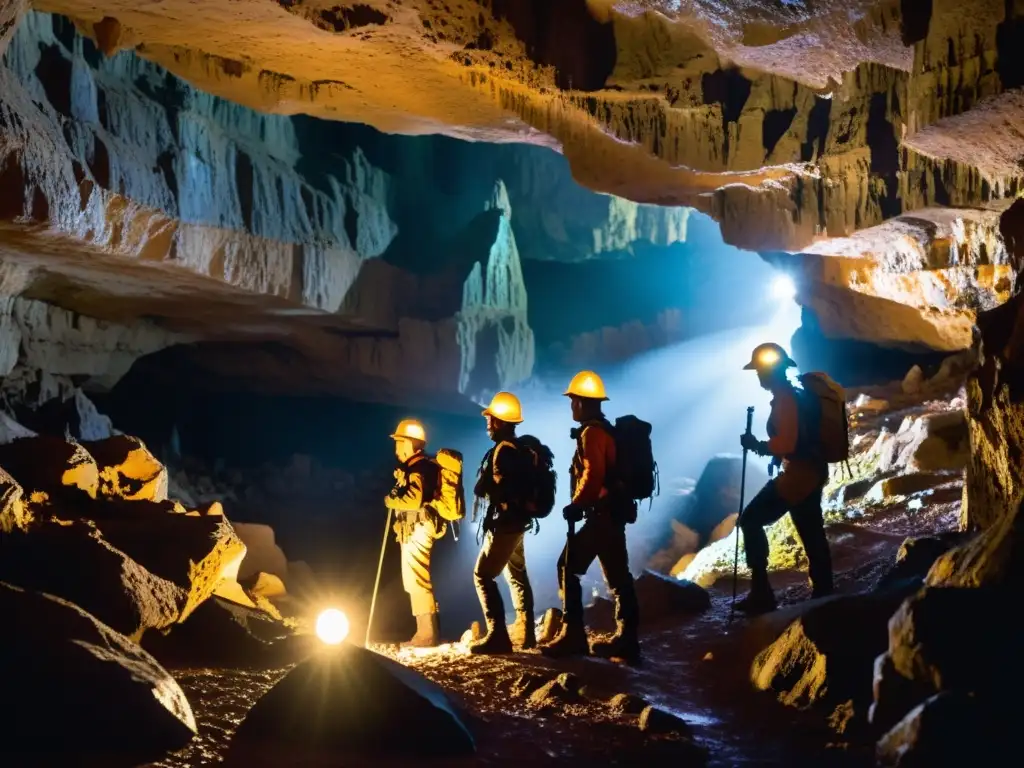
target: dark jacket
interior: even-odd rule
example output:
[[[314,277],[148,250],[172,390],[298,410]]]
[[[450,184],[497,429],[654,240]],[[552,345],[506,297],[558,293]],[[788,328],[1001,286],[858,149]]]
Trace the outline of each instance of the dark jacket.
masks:
[[[488,503],[483,525],[484,529],[503,532],[522,531],[531,526],[531,519],[523,506],[529,490],[526,486],[529,480],[526,469],[527,455],[513,440],[505,439],[498,443],[485,454],[474,490],[476,498],[486,499]]]

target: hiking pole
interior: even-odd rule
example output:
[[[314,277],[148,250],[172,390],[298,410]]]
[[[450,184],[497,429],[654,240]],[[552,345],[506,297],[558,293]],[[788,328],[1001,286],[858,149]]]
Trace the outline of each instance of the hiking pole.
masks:
[[[369,647],[370,635],[376,600],[378,592],[389,532],[391,527],[392,510],[388,508],[388,512],[376,576],[367,623],[364,644],[365,649]]]
[[[735,529],[734,564],[732,586],[732,599],[730,607],[729,621],[730,625],[734,617],[735,606],[737,594],[739,537],[740,533],[740,520],[744,509],[745,479],[748,451],[745,446],[742,453],[741,472],[741,480],[739,508]],[[754,406],[747,407],[746,428],[745,434],[749,436],[752,432],[752,423]]]

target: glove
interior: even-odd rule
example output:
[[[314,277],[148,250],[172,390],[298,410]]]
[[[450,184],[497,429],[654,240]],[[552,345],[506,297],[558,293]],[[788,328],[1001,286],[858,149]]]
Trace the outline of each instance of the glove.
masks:
[[[584,516],[583,510],[575,504],[571,503],[563,508],[563,517],[567,522],[572,523],[580,522]]]
[[[761,446],[759,441],[750,433],[743,433],[740,438],[741,447],[747,450],[760,454],[760,450]]]

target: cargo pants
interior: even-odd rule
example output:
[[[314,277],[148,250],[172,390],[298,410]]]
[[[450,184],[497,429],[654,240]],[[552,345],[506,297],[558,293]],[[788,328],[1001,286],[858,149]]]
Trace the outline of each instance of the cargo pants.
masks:
[[[533,614],[533,594],[526,567],[524,531],[487,531],[474,570],[474,581],[485,617],[488,621],[504,622],[504,610],[495,580],[503,571],[510,590],[515,611]]]

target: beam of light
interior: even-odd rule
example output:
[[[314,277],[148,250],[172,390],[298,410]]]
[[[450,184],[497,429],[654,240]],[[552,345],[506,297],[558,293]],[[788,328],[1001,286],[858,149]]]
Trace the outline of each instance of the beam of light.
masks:
[[[347,637],[350,630],[349,621],[345,613],[337,609],[331,608],[322,611],[317,618],[315,628],[316,635],[325,645],[340,645]]]
[[[637,522],[626,529],[633,569],[637,573],[649,555],[640,544],[670,538],[671,532],[666,517],[674,514],[684,498],[673,490],[683,478],[697,478],[709,460],[720,453],[740,455],[739,438],[745,427],[746,406],[755,406],[754,432],[762,437],[771,399],[752,371],[742,371],[756,345],[773,340],[788,349],[800,322],[801,309],[791,298],[780,302],[767,290],[754,300],[763,305],[764,324],[709,334],[645,353],[619,365],[598,367],[610,398],[604,409],[610,420],[631,413],[653,424],[653,451],[659,466],[662,492],[649,509],[644,501]],[[528,567],[538,609],[558,604],[555,563],[566,539],[566,527],[560,509],[569,502],[569,466],[576,444],[568,433],[573,424],[568,399],[560,396],[569,380],[536,381],[514,390],[522,402],[524,420],[517,433],[534,435],[553,450],[558,476],[556,505],[550,516],[540,522],[539,534],[525,536]],[[458,562],[451,562],[441,581],[465,580],[479,551],[467,524],[467,534],[460,543]],[[481,419],[480,439],[456,446],[468,457],[482,456],[489,446]],[[596,563],[589,573],[597,581],[602,581]],[[747,501],[760,489],[747,486]],[[751,456],[750,461],[768,462]]]
[[[771,297],[781,302],[792,301],[796,295],[796,287],[792,279],[788,275],[780,274],[773,281],[771,285]]]

